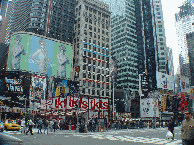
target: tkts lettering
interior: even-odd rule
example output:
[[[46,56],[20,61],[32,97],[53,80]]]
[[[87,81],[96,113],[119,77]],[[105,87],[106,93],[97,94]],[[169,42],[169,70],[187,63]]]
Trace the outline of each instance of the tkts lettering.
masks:
[[[100,109],[103,110],[108,110],[108,99],[100,99],[102,100],[96,99],[89,99],[89,101],[88,103],[88,99],[79,99],[79,108],[86,109],[88,109],[89,106],[89,109],[96,110]],[[63,109],[63,108],[70,109],[75,107],[76,103],[78,100],[78,98],[72,97],[68,97],[67,99],[61,98],[55,98],[53,101],[54,106],[52,107],[56,108]]]

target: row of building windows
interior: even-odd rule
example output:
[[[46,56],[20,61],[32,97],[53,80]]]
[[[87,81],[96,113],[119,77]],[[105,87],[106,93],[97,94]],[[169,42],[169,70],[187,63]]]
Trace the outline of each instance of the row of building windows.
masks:
[[[102,96],[107,96],[108,97],[109,96],[109,92],[106,92],[106,95],[105,92],[101,90],[87,89],[83,88],[82,91],[83,94],[87,93],[86,92],[86,90],[88,94],[92,95],[96,95],[100,96],[100,92],[102,92]]]

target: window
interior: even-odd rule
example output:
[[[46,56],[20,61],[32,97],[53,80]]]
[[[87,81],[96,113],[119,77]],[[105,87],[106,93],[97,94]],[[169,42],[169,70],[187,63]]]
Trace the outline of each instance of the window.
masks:
[[[87,28],[87,24],[85,24],[85,28]]]
[[[94,27],[94,32],[96,32],[96,27]]]
[[[161,52],[161,55],[164,55],[164,52]]]
[[[89,29],[92,30],[92,26],[90,25],[89,24]]]
[[[163,41],[163,38],[159,38],[160,41]]]
[[[162,29],[159,29],[159,32],[162,32]]]
[[[164,47],[161,47],[160,50],[164,50]]]

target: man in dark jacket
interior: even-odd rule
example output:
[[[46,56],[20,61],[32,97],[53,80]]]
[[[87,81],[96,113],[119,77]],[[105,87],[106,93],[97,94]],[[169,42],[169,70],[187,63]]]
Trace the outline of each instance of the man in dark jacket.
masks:
[[[175,128],[174,118],[172,116],[169,124],[168,129],[173,135],[173,139],[171,140],[174,140],[174,126]]]

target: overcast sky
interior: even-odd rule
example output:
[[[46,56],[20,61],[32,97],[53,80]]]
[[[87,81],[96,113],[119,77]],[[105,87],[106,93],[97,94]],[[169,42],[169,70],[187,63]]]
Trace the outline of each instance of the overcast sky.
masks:
[[[162,5],[164,21],[165,30],[166,38],[166,42],[167,46],[173,49],[174,69],[175,74],[176,74],[179,62],[178,59],[178,44],[176,32],[175,23],[175,12],[176,14],[179,10],[178,7],[182,5],[182,3],[186,0],[160,0],[162,1]]]

